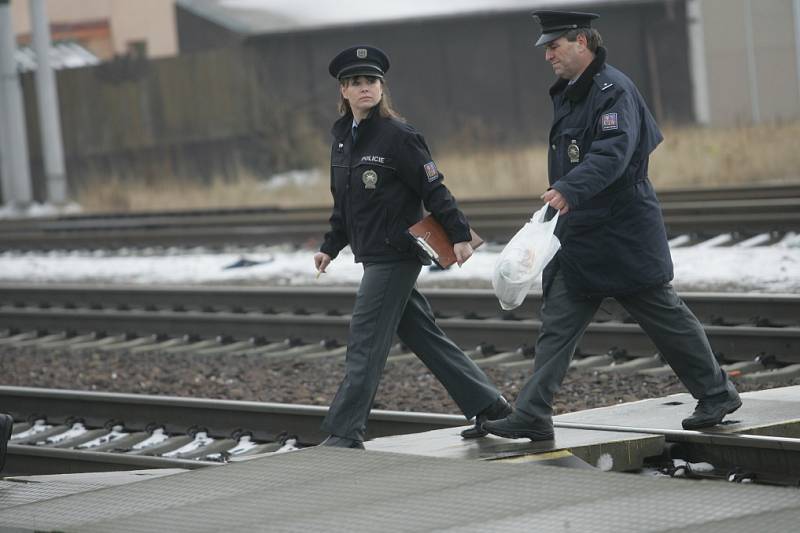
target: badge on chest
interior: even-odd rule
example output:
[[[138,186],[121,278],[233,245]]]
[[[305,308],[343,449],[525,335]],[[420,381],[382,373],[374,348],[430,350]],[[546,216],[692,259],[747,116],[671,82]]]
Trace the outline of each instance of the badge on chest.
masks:
[[[373,170],[369,169],[364,171],[362,175],[362,180],[365,189],[375,189],[377,184],[378,178],[378,174]]]
[[[570,144],[567,149],[567,154],[571,163],[578,163],[580,160],[580,149],[578,145],[576,140],[572,140]]]

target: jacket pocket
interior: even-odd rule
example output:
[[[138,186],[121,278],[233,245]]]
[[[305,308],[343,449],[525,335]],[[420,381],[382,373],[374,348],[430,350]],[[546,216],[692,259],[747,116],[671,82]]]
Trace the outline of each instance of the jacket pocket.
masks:
[[[390,247],[395,250],[403,253],[408,252],[413,244],[411,237],[407,234],[407,229],[413,224],[406,221],[405,217],[400,214],[392,214],[390,209],[386,208],[384,214],[384,242]]]

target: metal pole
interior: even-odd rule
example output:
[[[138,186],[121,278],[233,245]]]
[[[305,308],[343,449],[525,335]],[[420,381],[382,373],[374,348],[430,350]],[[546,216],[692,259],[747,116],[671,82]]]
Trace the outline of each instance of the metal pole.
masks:
[[[690,53],[689,58],[693,84],[693,99],[695,119],[699,123],[707,126],[711,121],[708,76],[705,47],[702,5],[700,0],[690,0],[687,5],[688,31]]]
[[[67,199],[67,187],[56,81],[50,58],[51,40],[45,0],[29,0],[29,4],[33,35],[33,41],[37,64],[36,85],[44,165],[47,187],[47,200],[55,204],[64,204]]]
[[[795,56],[796,62],[798,89],[798,96],[800,99],[800,0],[793,0],[794,35],[795,37]]]
[[[753,123],[759,123],[761,119],[756,65],[755,48],[752,21],[752,0],[745,0],[745,41],[747,61],[747,69],[749,81],[752,116]]]
[[[0,150],[3,160],[3,195],[5,203],[17,207],[25,207],[32,202],[32,190],[30,178],[27,138],[22,93],[19,81],[14,54],[16,47],[12,25],[9,0],[0,0],[0,130],[2,130]]]

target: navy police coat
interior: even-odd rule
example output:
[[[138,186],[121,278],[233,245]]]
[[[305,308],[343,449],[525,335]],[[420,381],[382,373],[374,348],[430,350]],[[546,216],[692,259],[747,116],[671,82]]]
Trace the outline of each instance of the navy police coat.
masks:
[[[332,130],[334,138],[331,154],[331,190],[335,204],[330,219],[331,230],[326,235],[320,250],[333,258],[347,245],[351,246],[356,262],[382,262],[418,258],[418,249],[406,232],[409,227],[422,219],[424,206],[441,223],[452,243],[470,241],[469,225],[452,195],[443,183],[443,175],[438,171],[423,136],[411,126],[396,119],[381,117],[374,107],[371,115],[359,122],[357,141],[353,142],[351,130],[353,118],[349,112],[335,123]]]
[[[556,272],[560,269],[570,292],[585,296],[614,296],[666,283],[673,278],[673,268],[660,206],[647,174],[649,155],[663,138],[639,91],[628,77],[605,62],[606,50],[599,46],[594,60],[574,84],[568,85],[567,80],[561,79],[550,89],[554,107],[548,161],[550,186],[562,194],[569,205],[569,212],[559,219],[556,232],[563,246],[544,272],[543,283],[546,292]]]

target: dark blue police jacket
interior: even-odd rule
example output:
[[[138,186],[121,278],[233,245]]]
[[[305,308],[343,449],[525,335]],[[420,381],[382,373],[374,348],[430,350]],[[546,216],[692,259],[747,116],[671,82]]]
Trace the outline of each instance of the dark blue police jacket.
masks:
[[[392,118],[381,117],[375,107],[359,124],[355,143],[351,131],[353,116],[349,113],[337,120],[332,129],[334,139],[331,151],[331,188],[334,204],[330,220],[331,230],[327,232],[320,250],[334,259],[343,247],[350,244],[356,262],[386,262],[420,258],[419,251],[405,231],[423,217],[423,205],[441,224],[453,243],[470,241],[470,227],[453,196],[443,182],[444,177],[433,161],[425,139],[410,125]]]
[[[594,60],[574,84],[568,85],[567,80],[560,79],[550,90],[554,106],[554,117],[549,139],[549,184],[564,196],[570,208],[568,213],[560,218],[556,230],[563,247],[544,271],[543,284],[546,292],[559,268],[570,292],[583,296],[611,296],[629,293],[668,282],[673,278],[673,268],[660,206],[647,174],[649,155],[663,138],[639,91],[628,77],[605,62],[606,50],[600,47]]]

